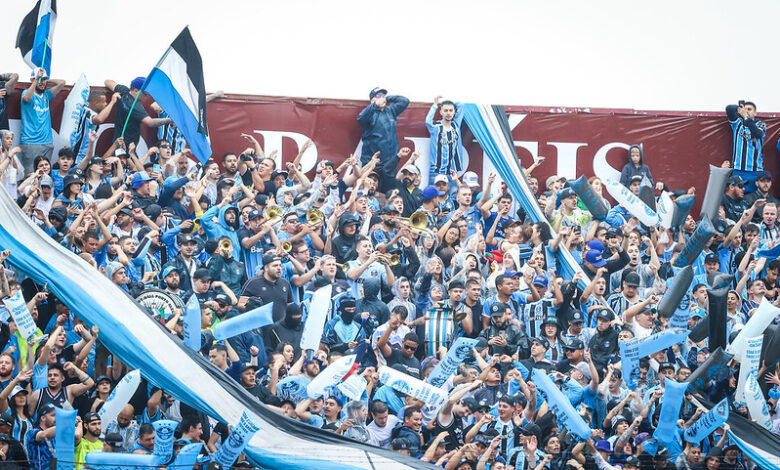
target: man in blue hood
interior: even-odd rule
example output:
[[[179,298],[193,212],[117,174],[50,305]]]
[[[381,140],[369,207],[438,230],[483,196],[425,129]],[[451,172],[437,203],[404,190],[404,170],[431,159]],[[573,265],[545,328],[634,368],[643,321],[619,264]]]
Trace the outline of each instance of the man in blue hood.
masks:
[[[237,207],[228,204],[230,198],[224,198],[220,204],[210,208],[202,214],[200,221],[201,225],[206,233],[208,239],[218,239],[221,237],[226,237],[231,240],[233,251],[233,258],[240,259],[240,245],[238,240],[237,231],[239,227],[239,212]],[[216,215],[217,222],[213,221]]]

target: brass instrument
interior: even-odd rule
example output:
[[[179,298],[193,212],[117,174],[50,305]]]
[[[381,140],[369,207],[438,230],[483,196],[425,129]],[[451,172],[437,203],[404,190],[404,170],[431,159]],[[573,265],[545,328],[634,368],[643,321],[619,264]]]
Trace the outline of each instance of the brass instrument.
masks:
[[[407,218],[400,217],[393,219],[399,224],[407,226],[412,232],[421,233],[426,233],[435,237],[436,235],[433,230],[428,229],[428,215],[423,210],[418,210],[409,217]]]
[[[401,263],[401,259],[400,255],[396,254],[380,254],[377,260],[382,264],[391,266],[395,266]]]
[[[220,250],[225,253],[232,253],[233,249],[233,247],[232,242],[228,239],[224,239],[226,240],[221,241],[219,245]]]
[[[284,252],[289,253],[290,253],[292,249],[292,245],[290,242],[286,241],[285,241],[281,243],[281,248]]]
[[[340,268],[345,274],[349,271],[349,268],[347,264],[346,263],[342,264],[340,263],[336,263],[336,266]],[[316,262],[317,261],[322,257],[312,257],[311,259]]]
[[[306,217],[306,224],[311,226],[315,226],[321,224],[325,219],[324,215],[319,209],[313,208],[307,212]]]
[[[281,209],[277,206],[269,206],[264,210],[263,216],[266,220],[272,222],[273,225],[280,221],[282,217],[282,213]]]

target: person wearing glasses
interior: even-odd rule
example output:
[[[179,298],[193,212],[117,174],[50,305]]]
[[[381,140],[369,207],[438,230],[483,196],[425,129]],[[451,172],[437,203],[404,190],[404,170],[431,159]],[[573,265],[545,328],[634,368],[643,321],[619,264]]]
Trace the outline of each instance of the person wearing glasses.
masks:
[[[394,349],[388,344],[391,335],[396,329],[402,325],[403,321],[400,315],[392,318],[389,323],[388,327],[377,342],[376,346],[387,361],[387,366],[392,367],[398,364],[404,369],[403,372],[415,378],[420,378],[420,362],[415,356],[420,340],[416,333],[412,332],[407,333],[403,338],[401,349]]]

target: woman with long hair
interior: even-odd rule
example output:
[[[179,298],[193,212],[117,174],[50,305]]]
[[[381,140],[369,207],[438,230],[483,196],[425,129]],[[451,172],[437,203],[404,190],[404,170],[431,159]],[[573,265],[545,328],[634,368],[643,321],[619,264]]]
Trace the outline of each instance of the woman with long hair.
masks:
[[[16,375],[6,387],[0,393],[0,414],[8,414],[13,420],[12,437],[20,442],[24,447],[27,431],[34,428],[31,417],[27,414],[27,401],[29,393],[26,388],[21,387],[20,382],[31,380],[32,376],[32,369],[26,368]]]
[[[14,136],[13,132],[6,130],[0,130],[0,169],[6,167],[4,172],[0,171],[0,184],[4,185],[9,194],[16,195],[19,180],[23,175],[23,167],[16,154],[22,151],[20,147],[12,147]]]

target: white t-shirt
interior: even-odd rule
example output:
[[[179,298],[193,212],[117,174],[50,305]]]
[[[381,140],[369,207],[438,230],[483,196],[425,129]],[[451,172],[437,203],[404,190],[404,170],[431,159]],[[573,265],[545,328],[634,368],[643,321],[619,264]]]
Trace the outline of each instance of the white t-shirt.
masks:
[[[390,448],[391,436],[392,431],[401,420],[392,414],[388,414],[387,422],[385,426],[380,428],[376,424],[374,420],[369,424],[366,427],[371,437],[371,444],[384,448]]]

